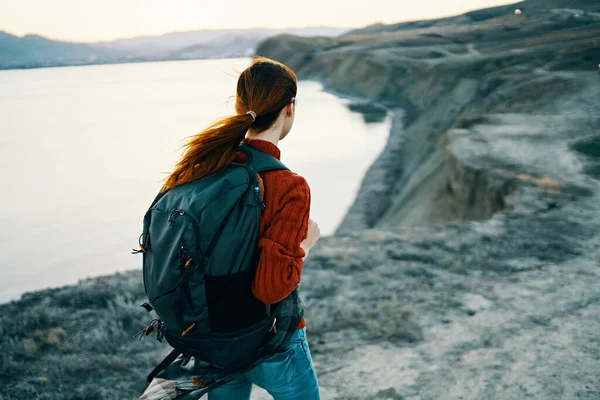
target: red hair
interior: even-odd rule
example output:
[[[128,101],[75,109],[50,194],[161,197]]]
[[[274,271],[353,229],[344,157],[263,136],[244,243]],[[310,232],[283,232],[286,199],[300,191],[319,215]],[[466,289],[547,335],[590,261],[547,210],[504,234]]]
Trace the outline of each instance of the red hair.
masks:
[[[185,146],[184,154],[177,163],[172,173],[168,176],[162,189],[164,191],[197,180],[210,174],[219,172],[225,169],[233,160],[238,147],[251,126],[257,134],[269,128],[277,118],[281,110],[297,95],[297,78],[293,71],[282,63],[263,57],[254,57],[251,65],[242,72],[238,78],[237,85],[235,108],[237,114],[219,120],[200,133],[192,137]],[[246,113],[250,111],[256,112],[256,118]]]

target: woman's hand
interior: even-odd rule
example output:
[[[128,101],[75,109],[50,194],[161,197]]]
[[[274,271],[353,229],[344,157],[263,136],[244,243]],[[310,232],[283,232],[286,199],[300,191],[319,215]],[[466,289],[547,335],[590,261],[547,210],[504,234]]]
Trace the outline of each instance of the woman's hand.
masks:
[[[313,220],[309,218],[308,225],[308,235],[306,239],[302,241],[300,245],[302,249],[303,249],[305,253],[305,257],[307,256],[310,250],[316,243],[320,237],[320,230],[318,224]]]

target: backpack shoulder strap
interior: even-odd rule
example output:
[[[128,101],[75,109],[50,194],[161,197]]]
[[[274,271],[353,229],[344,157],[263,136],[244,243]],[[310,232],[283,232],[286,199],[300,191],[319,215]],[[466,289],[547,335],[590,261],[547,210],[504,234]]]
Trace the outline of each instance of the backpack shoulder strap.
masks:
[[[153,369],[147,377],[147,382],[151,382],[156,376],[174,362],[181,353],[180,351],[174,349]]]
[[[290,170],[283,163],[274,157],[266,153],[256,149],[246,143],[242,143],[239,147],[239,151],[241,151],[248,155],[248,164],[255,172],[259,173],[267,171],[276,170]]]

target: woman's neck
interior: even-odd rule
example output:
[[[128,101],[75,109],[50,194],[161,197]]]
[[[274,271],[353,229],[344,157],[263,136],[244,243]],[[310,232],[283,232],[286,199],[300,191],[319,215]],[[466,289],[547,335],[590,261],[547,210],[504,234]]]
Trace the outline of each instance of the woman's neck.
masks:
[[[256,139],[260,140],[267,141],[277,146],[281,136],[281,127],[273,127],[257,134],[254,134],[250,129],[246,135],[247,139]]]

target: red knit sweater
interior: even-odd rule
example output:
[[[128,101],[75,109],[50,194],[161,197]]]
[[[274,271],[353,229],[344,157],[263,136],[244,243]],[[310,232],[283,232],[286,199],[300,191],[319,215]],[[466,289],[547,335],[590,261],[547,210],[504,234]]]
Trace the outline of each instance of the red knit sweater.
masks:
[[[260,172],[264,187],[263,193],[265,206],[261,219],[259,246],[261,253],[259,263],[252,286],[252,291],[255,297],[267,305],[279,302],[289,295],[296,287],[300,281],[305,253],[299,244],[307,237],[310,206],[310,188],[304,178],[289,170]],[[280,159],[280,149],[271,142],[255,139],[244,139],[246,143],[257,149]],[[234,161],[243,163],[247,161],[247,156],[243,153],[238,153]],[[306,324],[303,317],[296,329],[302,329]]]

